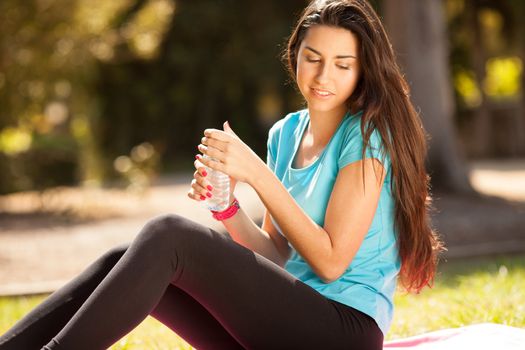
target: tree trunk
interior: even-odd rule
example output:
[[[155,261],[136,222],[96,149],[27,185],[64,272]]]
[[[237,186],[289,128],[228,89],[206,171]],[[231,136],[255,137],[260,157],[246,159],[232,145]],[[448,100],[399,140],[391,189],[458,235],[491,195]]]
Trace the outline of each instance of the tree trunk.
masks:
[[[469,193],[473,191],[469,181],[467,168],[464,155],[458,144],[453,119],[454,110],[452,89],[448,57],[448,51],[445,20],[441,0],[386,0],[383,4],[385,23],[400,64],[403,68],[412,91],[411,96],[413,103],[420,112],[426,130],[430,135],[428,161],[428,169],[432,179],[432,185],[435,190]]]

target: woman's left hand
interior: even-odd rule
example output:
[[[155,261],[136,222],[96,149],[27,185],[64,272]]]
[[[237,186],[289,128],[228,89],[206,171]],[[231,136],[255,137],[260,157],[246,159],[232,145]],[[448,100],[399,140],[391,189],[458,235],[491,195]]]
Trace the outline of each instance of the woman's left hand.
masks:
[[[199,160],[205,165],[213,169],[223,172],[238,181],[244,182],[251,185],[253,180],[261,167],[266,165],[255,152],[240,139],[233,131],[227,122],[224,123],[224,131],[216,129],[205,129],[204,136],[198,146],[199,151],[208,156],[219,161],[216,161],[199,157]]]

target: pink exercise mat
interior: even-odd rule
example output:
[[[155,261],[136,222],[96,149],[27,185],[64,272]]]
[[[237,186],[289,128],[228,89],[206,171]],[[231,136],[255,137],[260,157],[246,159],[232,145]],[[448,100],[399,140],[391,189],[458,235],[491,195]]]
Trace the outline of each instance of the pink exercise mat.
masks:
[[[446,329],[431,332],[407,338],[400,339],[384,342],[384,350],[487,350],[525,350],[525,329],[491,323],[483,323],[456,328]]]

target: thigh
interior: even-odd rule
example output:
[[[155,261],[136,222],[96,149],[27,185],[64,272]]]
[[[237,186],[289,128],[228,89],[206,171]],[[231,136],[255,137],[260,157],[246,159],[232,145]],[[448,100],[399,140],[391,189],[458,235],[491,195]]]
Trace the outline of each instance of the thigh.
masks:
[[[181,233],[176,236],[177,255],[181,266],[172,283],[187,292],[208,310],[239,343],[250,349],[270,349],[313,348],[346,349],[351,348],[353,343],[366,341],[369,334],[353,331],[354,326],[347,323],[352,319],[331,301],[268,259],[236,243],[226,234],[222,234],[193,221],[178,216],[163,218],[162,226],[166,229]],[[359,348],[377,348],[371,344]],[[378,330],[377,326],[371,330]]]
[[[222,349],[226,350],[244,349],[204,307],[192,297],[179,288],[173,285],[169,285],[160,301],[150,315],[157,319],[172,330],[195,348],[201,350],[211,349],[218,350]]]

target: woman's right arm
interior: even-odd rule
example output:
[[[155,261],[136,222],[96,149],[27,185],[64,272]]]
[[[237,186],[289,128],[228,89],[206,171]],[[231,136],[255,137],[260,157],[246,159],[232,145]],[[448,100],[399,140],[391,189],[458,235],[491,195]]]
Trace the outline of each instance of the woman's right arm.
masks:
[[[288,241],[277,231],[270,218],[269,212],[265,209],[265,213],[263,221],[262,227],[258,227],[250,217],[246,213],[242,208],[233,216],[222,221],[225,227],[236,242],[264,256],[283,268],[290,255],[290,249],[288,245]]]
[[[278,265],[283,267],[290,256],[291,251],[288,245],[288,241],[277,230],[274,226],[266,209],[265,212],[262,227],[258,227],[242,208],[242,202],[241,207],[235,215],[222,221],[223,224],[232,237],[236,242],[257,253],[264,256]],[[210,184],[206,181],[205,169],[197,159],[194,164],[196,169],[188,196],[192,199],[199,201],[206,199],[205,194],[209,191],[205,188]],[[232,180],[232,192],[236,183]]]

